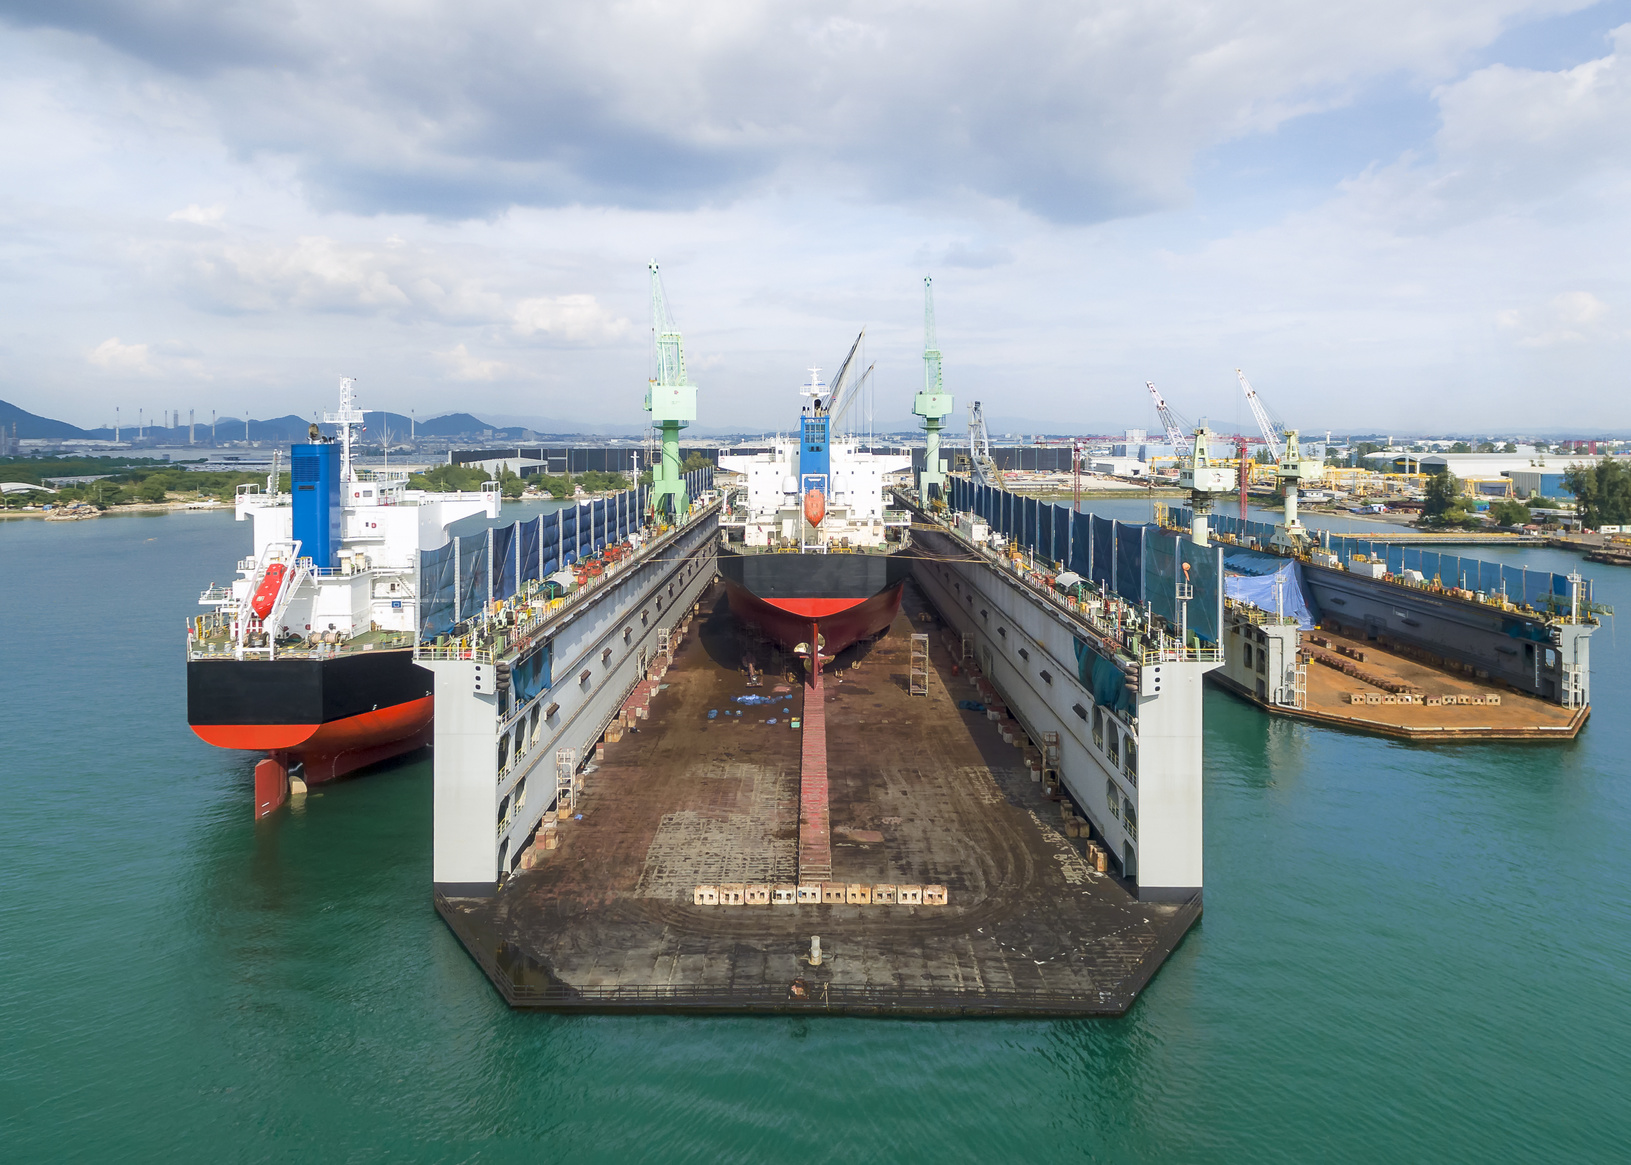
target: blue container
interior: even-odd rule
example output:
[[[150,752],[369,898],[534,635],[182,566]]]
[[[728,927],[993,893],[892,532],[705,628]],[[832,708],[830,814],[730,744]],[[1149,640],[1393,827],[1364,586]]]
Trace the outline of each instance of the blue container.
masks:
[[[300,556],[311,559],[318,568],[334,568],[342,539],[342,510],[340,494],[340,447],[333,443],[293,445],[291,463],[292,510],[292,536],[301,543]]]

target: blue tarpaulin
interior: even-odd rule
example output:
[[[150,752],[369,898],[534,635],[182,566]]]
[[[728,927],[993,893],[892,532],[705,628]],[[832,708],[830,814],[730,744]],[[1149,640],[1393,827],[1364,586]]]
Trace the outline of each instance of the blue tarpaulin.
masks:
[[[1243,552],[1225,555],[1225,592],[1228,598],[1247,603],[1272,614],[1276,609],[1276,584],[1280,589],[1279,608],[1283,614],[1297,619],[1299,627],[1306,630],[1314,628],[1313,608],[1298,562],[1265,555],[1257,555]]]

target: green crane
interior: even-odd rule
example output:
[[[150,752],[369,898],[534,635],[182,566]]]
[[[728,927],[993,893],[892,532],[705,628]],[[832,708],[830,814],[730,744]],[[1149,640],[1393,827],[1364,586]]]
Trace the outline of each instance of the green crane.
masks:
[[[653,259],[649,264],[657,375],[651,380],[644,406],[651,414],[653,427],[661,430],[661,461],[653,470],[652,511],[658,515],[666,514],[676,524],[689,508],[679,453],[679,432],[697,417],[697,387],[687,381],[681,334],[670,315],[657,264]]]
[[[932,277],[926,276],[924,280],[925,292],[925,318],[924,387],[915,397],[913,414],[923,418],[927,448],[924,468],[919,475],[918,490],[920,501],[926,504],[945,492],[945,465],[939,456],[940,434],[945,418],[953,412],[953,397],[943,389],[942,356],[937,346],[932,291]]]

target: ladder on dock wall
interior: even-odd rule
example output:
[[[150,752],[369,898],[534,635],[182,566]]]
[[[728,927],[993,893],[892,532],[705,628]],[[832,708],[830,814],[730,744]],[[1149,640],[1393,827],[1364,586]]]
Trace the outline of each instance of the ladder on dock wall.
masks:
[[[557,749],[556,762],[556,803],[557,813],[564,810],[569,814],[575,812],[578,789],[578,782],[576,776],[576,750],[571,748]]]
[[[909,694],[916,696],[928,696],[929,647],[927,634],[912,634],[910,648]]]

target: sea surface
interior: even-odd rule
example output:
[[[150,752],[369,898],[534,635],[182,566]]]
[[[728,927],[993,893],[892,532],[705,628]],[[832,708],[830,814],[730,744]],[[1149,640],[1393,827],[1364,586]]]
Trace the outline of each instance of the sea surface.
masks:
[[[252,757],[208,748],[185,727],[183,625],[204,586],[229,579],[249,533],[227,513],[178,513],[59,524],[0,521],[0,1160],[43,1161],[1162,1161],[1627,1161],[1631,1148],[1631,676],[1611,624],[1594,637],[1594,716],[1575,743],[1417,747],[1277,721],[1215,690],[1206,699],[1206,913],[1128,1016],[1114,1021],[923,1021],[798,1018],[559,1017],[510,1013],[431,910],[431,769],[419,761],[330,788],[258,825],[251,820]],[[1600,598],[1631,614],[1631,570],[1585,563]],[[1557,570],[1581,564],[1561,552],[1505,551],[1502,556]]]

